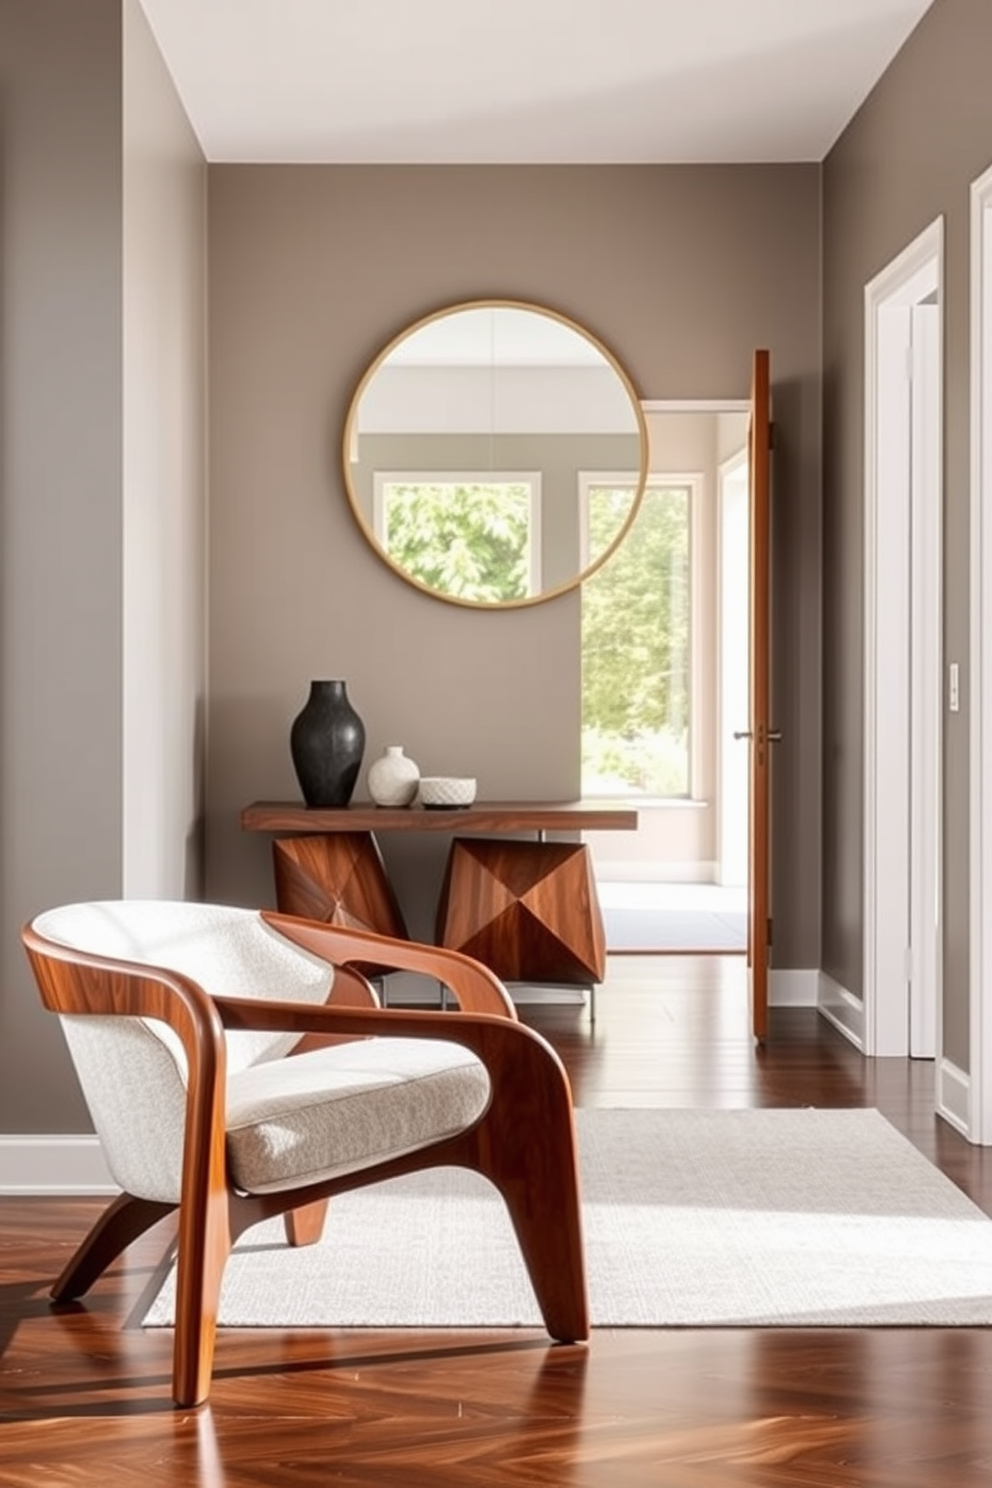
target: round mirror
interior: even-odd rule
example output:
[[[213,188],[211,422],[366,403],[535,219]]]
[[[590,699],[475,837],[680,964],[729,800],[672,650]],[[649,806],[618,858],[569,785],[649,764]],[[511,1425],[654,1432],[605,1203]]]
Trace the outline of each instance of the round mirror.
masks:
[[[442,308],[400,333],[379,353],[359,383],[346,417],[343,446],[344,483],[357,522],[379,556],[409,583],[447,602],[493,608],[518,607],[541,602],[572,588],[609,558],[635,517],[647,477],[648,447],[644,413],[629,378],[612,353],[595,337],[559,313],[519,301],[487,300]]]

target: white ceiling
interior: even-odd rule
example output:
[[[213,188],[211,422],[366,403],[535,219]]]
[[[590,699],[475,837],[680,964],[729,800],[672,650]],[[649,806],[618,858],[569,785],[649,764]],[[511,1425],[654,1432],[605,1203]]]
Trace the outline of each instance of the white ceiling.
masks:
[[[811,161],[823,158],[932,0],[140,0],[208,161],[222,162],[429,163],[577,162],[586,163]]]

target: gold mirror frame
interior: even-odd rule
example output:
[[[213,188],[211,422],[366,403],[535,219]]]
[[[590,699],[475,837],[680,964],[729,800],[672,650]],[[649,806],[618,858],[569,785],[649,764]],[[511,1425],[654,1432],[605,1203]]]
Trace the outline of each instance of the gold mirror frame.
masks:
[[[629,375],[611,350],[597,337],[572,318],[542,305],[517,299],[489,298],[452,303],[437,309],[403,328],[381,349],[362,376],[352,396],[344,424],[342,450],[344,485],[352,513],[360,530],[376,555],[405,582],[435,599],[473,609],[518,609],[546,602],[577,587],[606,562],[625,537],[637,515],[647,481],[649,451],[647,427],[641,403]],[[435,588],[402,566],[382,544],[368,515],[368,495],[363,501],[356,487],[355,475],[360,441],[360,413],[364,399],[384,365],[414,336],[446,318],[473,312],[502,310],[541,317],[572,333],[586,344],[587,351],[595,352],[617,379],[630,404],[634,421],[627,436],[638,435],[637,477],[630,505],[614,536],[596,556],[572,575],[525,595],[496,600],[477,599]]]

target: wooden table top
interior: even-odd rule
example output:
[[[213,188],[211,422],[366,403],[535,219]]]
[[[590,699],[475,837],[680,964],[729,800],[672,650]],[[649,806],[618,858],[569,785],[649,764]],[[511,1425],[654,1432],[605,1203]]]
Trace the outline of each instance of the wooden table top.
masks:
[[[555,830],[636,830],[639,821],[636,809],[595,802],[478,802],[469,808],[433,809],[417,805],[404,808],[381,807],[363,801],[337,808],[308,807],[299,802],[278,802],[258,801],[242,809],[240,820],[243,831],[332,833],[349,831],[502,832]]]

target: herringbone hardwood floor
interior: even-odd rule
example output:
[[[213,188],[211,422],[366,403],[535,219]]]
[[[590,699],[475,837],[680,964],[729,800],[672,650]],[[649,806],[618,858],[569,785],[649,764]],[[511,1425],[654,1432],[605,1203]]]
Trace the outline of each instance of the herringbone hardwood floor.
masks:
[[[169,1394],[171,1333],[139,1327],[139,1301],[168,1238],[153,1230],[77,1309],[52,1314],[46,1289],[99,1206],[88,1200],[0,1201],[0,1483],[6,1488],[74,1488],[78,1485],[314,1488],[330,1484],[370,1488],[496,1488],[510,1484],[577,1488],[986,1488],[992,1479],[992,1334],[981,1330],[600,1330],[587,1348],[550,1346],[541,1333],[229,1332],[219,1336],[211,1404],[197,1412],[175,1412]],[[992,1150],[974,1149],[933,1115],[932,1065],[902,1060],[866,1061],[810,1010],[778,1011],[767,1047],[757,1050],[748,1037],[743,968],[739,958],[616,958],[599,993],[595,1031],[583,1010],[528,1007],[524,1016],[558,1047],[568,1066],[579,1106],[875,1105],[992,1214]]]

